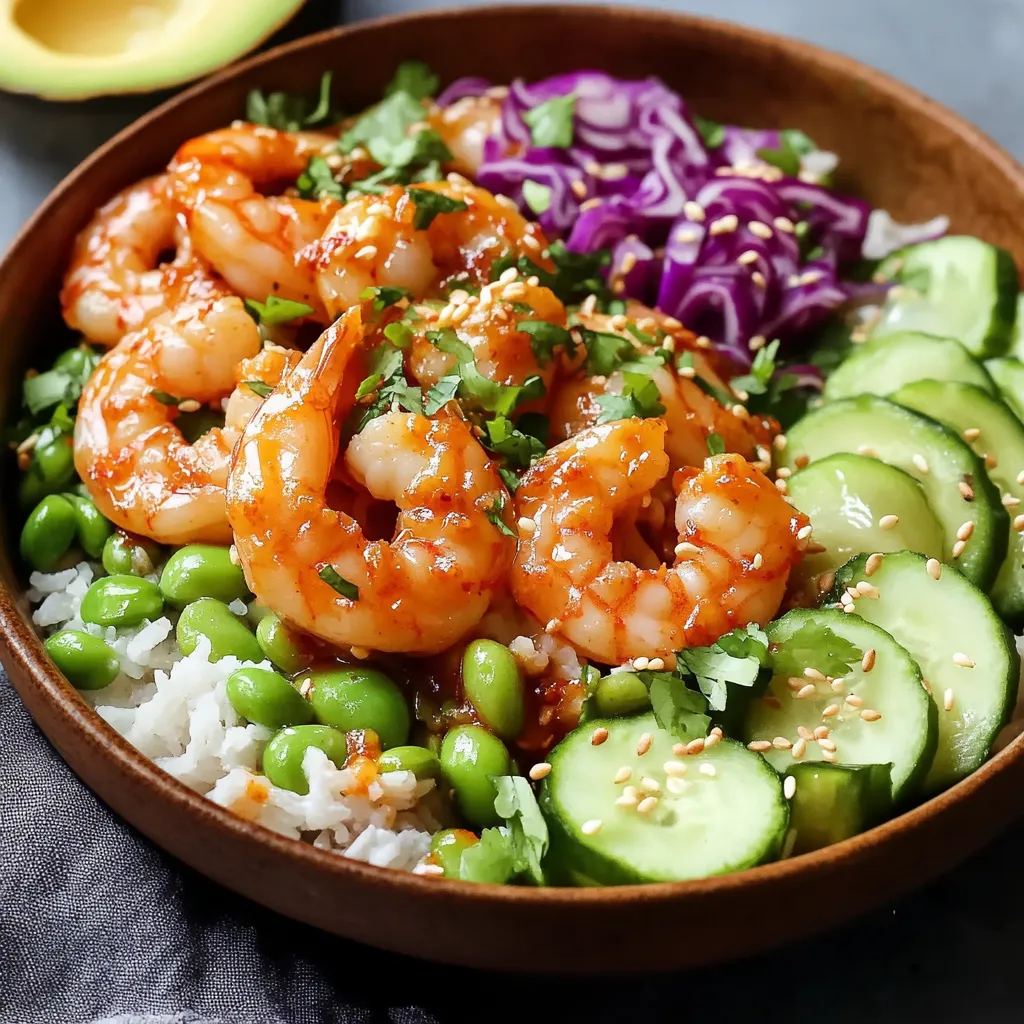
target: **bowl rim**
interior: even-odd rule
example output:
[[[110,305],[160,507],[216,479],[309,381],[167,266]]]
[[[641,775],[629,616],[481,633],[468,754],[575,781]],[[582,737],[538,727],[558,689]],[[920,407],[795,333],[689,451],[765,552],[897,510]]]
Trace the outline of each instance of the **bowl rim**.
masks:
[[[0,583],[0,645],[12,677],[14,664],[39,694],[122,773],[128,773],[192,818],[203,818],[254,849],[267,848],[321,874],[346,876],[372,884],[388,884],[412,897],[426,893],[484,904],[561,905],[673,902],[742,888],[759,889],[881,849],[907,830],[914,830],[975,793],[1012,764],[1024,758],[1024,732],[967,777],[941,793],[866,832],[820,850],[722,875],[684,881],[598,887],[537,887],[467,883],[370,865],[283,835],[236,815],[163,771],[102,719],[50,662],[34,626],[17,608],[19,598]],[[914,88],[869,65],[806,41],[721,19],[674,12],[617,5],[491,4],[472,10],[477,16],[502,17],[567,13],[625,22],[672,22],[675,26],[725,35],[753,46],[770,45],[815,66],[827,65],[849,79],[867,85],[923,117],[939,123],[1017,183],[1024,194],[1024,168],[984,132]],[[10,262],[69,190],[108,154],[144,126],[262,65],[343,36],[404,28],[423,20],[456,21],[466,8],[445,8],[384,16],[333,27],[284,44],[238,62],[180,92],[139,117],[90,154],[56,185],[0,256],[0,270]],[[1015,810],[1007,807],[1004,826],[1015,818]]]

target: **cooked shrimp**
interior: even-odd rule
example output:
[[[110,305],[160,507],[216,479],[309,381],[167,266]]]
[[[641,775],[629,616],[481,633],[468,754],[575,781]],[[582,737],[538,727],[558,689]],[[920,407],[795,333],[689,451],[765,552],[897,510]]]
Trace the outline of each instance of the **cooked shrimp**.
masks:
[[[466,209],[437,215],[424,231],[413,228],[417,205],[409,190],[397,185],[390,188],[382,195],[357,196],[336,213],[320,240],[303,254],[317,270],[320,296],[329,315],[336,316],[360,302],[360,295],[369,287],[404,287],[415,298],[424,298],[450,279],[481,285],[489,281],[493,262],[502,255],[527,256],[548,270],[551,264],[541,254],[547,243],[538,225],[526,221],[513,204],[507,206],[487,191],[469,183],[458,175],[450,175],[448,181],[421,183],[412,189],[435,193],[466,204]]]
[[[427,123],[436,131],[451,153],[454,160],[447,166],[460,173],[472,176],[484,160],[484,147],[488,137],[499,135],[501,119],[501,102],[496,96],[486,94],[482,96],[464,97],[445,108],[437,108],[427,117]]]
[[[260,332],[236,296],[223,296],[209,302],[182,307],[154,318],[144,329],[129,336],[103,358],[83,390],[76,421],[74,444],[76,468],[100,511],[121,529],[169,544],[196,542],[230,543],[224,490],[232,448],[260,397],[240,381],[259,380],[274,386],[290,360],[281,349],[261,350]],[[224,428],[211,429],[189,445],[175,422],[180,413],[212,404],[217,410],[230,394]],[[181,398],[177,407],[167,400],[171,395]]]
[[[309,304],[322,316],[312,268],[296,254],[321,236],[339,203],[329,197],[316,202],[287,196],[264,195],[258,190],[293,183],[306,167],[310,158],[336,146],[332,136],[310,132],[286,132],[242,123],[190,140],[179,149],[170,166],[168,191],[176,207],[183,212],[195,249],[240,295],[261,301],[272,295]]]
[[[674,565],[646,568],[614,559],[611,536],[616,517],[642,500],[669,470],[664,421],[631,419],[589,428],[552,450],[525,474],[516,496],[516,515],[532,520],[530,532],[522,531],[511,583],[517,600],[547,625],[547,630],[572,644],[580,652],[604,664],[620,664],[637,657],[672,659],[674,650],[710,643],[725,632],[751,621],[765,624],[780,607],[789,573],[807,542],[799,535],[808,520],[789,506],[767,478],[738,455],[710,456],[701,469],[683,469],[675,474],[677,547]]]
[[[425,654],[441,652],[470,631],[483,618],[494,591],[506,579],[516,546],[489,518],[498,514],[506,498],[501,479],[463,420],[453,417],[431,420],[419,415],[391,411],[370,421],[350,442],[343,458],[347,472],[375,498],[396,503],[399,512],[394,539],[370,541],[355,518],[328,505],[326,496],[339,446],[340,425],[350,403],[343,385],[347,363],[363,337],[360,312],[356,308],[330,327],[251,420],[244,432],[228,480],[228,509],[237,551],[249,584],[258,597],[288,622],[334,644],[383,651]]]
[[[150,177],[124,190],[97,212],[88,226],[78,235],[60,296],[64,318],[70,327],[83,333],[91,342],[111,347],[126,334],[143,326],[149,319],[181,302],[207,297],[217,288],[213,278],[187,247],[173,208],[166,195],[166,177]],[[173,262],[160,266],[160,255],[180,250]]]

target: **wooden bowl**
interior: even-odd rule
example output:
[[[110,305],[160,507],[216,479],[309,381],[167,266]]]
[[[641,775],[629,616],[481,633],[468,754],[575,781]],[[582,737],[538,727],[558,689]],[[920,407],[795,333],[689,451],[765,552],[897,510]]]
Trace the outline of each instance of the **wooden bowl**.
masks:
[[[212,879],[284,914],[379,947],[426,958],[493,969],[601,972],[691,967],[739,956],[825,928],[885,902],[944,871],[985,844],[1020,812],[1024,787],[1024,739],[1020,739],[946,793],[872,831],[814,854],[720,877],[686,883],[603,889],[539,889],[458,884],[369,867],[285,838],[239,819],[166,776],[96,716],[52,666],[32,628],[12,554],[19,513],[12,498],[13,459],[7,460],[0,507],[7,543],[0,547],[0,623],[3,662],[35,720],[78,775],[107,803],[159,845]],[[0,266],[0,418],[7,423],[15,415],[22,373],[58,344],[57,290],[73,238],[95,209],[122,187],[163,167],[181,141],[239,117],[250,88],[313,92],[323,69],[334,68],[336,89],[350,111],[375,100],[399,60],[425,56],[445,80],[482,73],[498,82],[593,66],[624,77],[660,76],[708,118],[758,126],[799,127],[842,157],[843,185],[910,222],[946,212],[955,231],[970,232],[1005,247],[1024,266],[1024,172],[990,140],[946,110],[874,70],[802,43],[723,23],[631,9],[516,6],[389,18],[313,36],[242,64],[177,97],[111,140],[59,186],[21,234]]]

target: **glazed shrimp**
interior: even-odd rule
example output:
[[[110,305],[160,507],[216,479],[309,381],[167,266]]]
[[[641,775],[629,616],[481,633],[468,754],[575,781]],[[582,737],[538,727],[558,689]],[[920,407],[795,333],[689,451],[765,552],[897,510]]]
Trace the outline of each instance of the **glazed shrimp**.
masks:
[[[75,466],[99,510],[119,528],[169,545],[193,542],[230,543],[224,490],[232,448],[260,397],[238,381],[259,379],[273,387],[288,365],[290,357],[279,349],[261,350],[260,332],[237,297],[226,296],[157,316],[141,331],[129,336],[103,358],[85,386],[79,405],[74,438]],[[175,422],[180,412],[211,404],[219,409],[222,400],[230,395],[224,428],[213,428],[189,445]],[[182,397],[179,407],[159,401],[160,393]]]
[[[242,435],[228,481],[228,510],[240,561],[251,589],[287,622],[336,645],[383,651],[428,654],[440,652],[470,631],[483,618],[494,592],[506,577],[515,551],[514,540],[500,531],[488,516],[501,509],[506,496],[499,476],[461,418],[432,419],[393,411],[371,420],[350,442],[343,458],[346,470],[372,497],[396,503],[399,512],[394,539],[370,541],[355,518],[328,505],[326,496],[339,446],[339,427],[350,403],[343,385],[347,364],[363,337],[360,312],[356,308],[329,328],[255,415]],[[329,581],[333,573],[345,582],[340,593]]]
[[[242,296],[263,301],[269,294],[305,303],[322,316],[312,269],[295,254],[322,235],[338,203],[329,197],[316,202],[287,196],[264,195],[257,189],[293,183],[313,156],[335,147],[336,140],[325,134],[306,132],[283,132],[260,126],[238,123],[230,127],[190,140],[179,149],[170,166],[168,192],[176,208],[182,211],[197,252]]]
[[[436,131],[454,158],[447,166],[460,173],[472,176],[484,160],[484,148],[487,138],[500,134],[501,108],[500,97],[486,94],[478,97],[464,97],[445,108],[435,108],[427,118],[427,123]]]
[[[790,571],[802,555],[807,519],[789,506],[767,478],[736,454],[709,457],[701,469],[685,469],[675,473],[677,550],[673,565],[647,569],[614,558],[610,536],[616,517],[642,500],[669,470],[664,421],[631,419],[589,428],[551,451],[525,474],[516,496],[516,515],[532,520],[530,531],[522,531],[511,583],[517,601],[546,624],[546,629],[589,657],[611,666],[638,657],[659,657],[671,663],[675,649],[711,643],[722,634],[749,621],[767,622],[780,606]]]
[[[446,181],[422,183],[411,188],[440,195],[466,204],[466,209],[437,215],[424,231],[413,228],[417,208],[414,195],[401,186],[392,186],[382,195],[357,196],[334,215],[321,240],[303,254],[316,270],[320,296],[329,315],[336,316],[360,302],[360,296],[368,287],[404,287],[415,298],[427,297],[449,279],[480,285],[488,283],[493,262],[502,255],[527,256],[548,270],[551,264],[541,254],[547,244],[538,225],[526,221],[516,208],[455,174]]]
[[[166,177],[152,177],[130,186],[101,208],[77,238],[60,297],[65,322],[94,343],[110,347],[157,315],[179,302],[200,299],[213,293],[217,286],[212,276],[193,256],[184,239],[173,208],[166,195]],[[159,266],[161,254],[178,250],[178,257],[171,263]]]

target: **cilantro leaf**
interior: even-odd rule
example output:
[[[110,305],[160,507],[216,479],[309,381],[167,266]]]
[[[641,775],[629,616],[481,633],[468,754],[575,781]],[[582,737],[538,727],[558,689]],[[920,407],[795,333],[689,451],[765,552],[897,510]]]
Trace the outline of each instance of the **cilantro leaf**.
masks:
[[[596,331],[576,326],[573,330],[579,337],[587,352],[585,371],[588,376],[609,376],[631,356],[635,354],[635,350],[629,340],[616,334]]]
[[[434,414],[445,405],[454,398],[462,382],[461,376],[457,374],[441,377],[437,383],[428,390],[427,397],[424,403],[424,413],[429,416]]]
[[[317,103],[311,111],[307,111],[308,101],[303,97],[283,92],[274,92],[266,94],[259,90],[250,90],[246,102],[246,120],[253,124],[263,125],[282,131],[296,131],[333,120],[331,101],[332,71],[323,73],[320,83]]]
[[[318,200],[325,195],[340,200],[344,197],[342,187],[335,178],[333,172],[326,159],[322,156],[317,155],[310,158],[306,168],[299,176],[295,184],[301,198],[313,200]]]
[[[690,648],[676,652],[678,671],[682,668],[693,674],[712,711],[726,710],[729,684],[750,688],[757,682],[762,669],[768,660],[768,644],[766,635],[753,622],[745,629],[733,630],[708,647]]]
[[[180,398],[160,389],[152,389],[148,394],[155,399],[161,404],[169,407],[179,405],[184,399]]]
[[[266,399],[272,392],[274,388],[262,381],[258,380],[247,380],[242,383],[260,397]]]
[[[408,129],[424,119],[425,112],[421,103],[406,92],[395,92],[367,111],[340,137],[338,145],[342,152],[350,152],[358,146],[365,147],[375,161],[383,167],[392,165],[395,148],[406,141]]]
[[[640,373],[626,371],[623,375],[624,381],[622,395],[607,394],[598,396],[595,401],[603,408],[596,422],[601,424],[634,417],[645,418],[660,416],[665,412],[665,407],[660,400],[660,394],[656,384],[650,376]]]
[[[496,495],[490,508],[487,509],[485,514],[490,522],[502,535],[514,538],[518,537],[516,532],[509,527],[505,522],[503,518],[503,514],[505,507],[505,502],[504,497],[500,495]]]
[[[573,119],[575,111],[576,97],[575,92],[555,97],[523,113],[523,120],[530,127],[533,144],[538,147],[568,148],[573,142]]]
[[[519,479],[513,471],[505,467],[499,466],[498,473],[510,495],[515,494],[519,486]]]
[[[798,176],[801,166],[800,157],[818,149],[817,144],[804,133],[795,129],[784,129],[779,132],[780,143],[778,149],[762,148],[757,151],[757,156],[764,162],[776,167],[789,177]]]
[[[544,885],[542,862],[548,849],[549,839],[548,829],[529,781],[521,776],[500,776],[493,779],[497,794],[494,804],[496,813],[506,821],[514,853],[514,866],[517,874],[523,874],[536,885]]]
[[[812,668],[829,677],[841,678],[862,658],[862,651],[828,627],[809,620],[786,640],[776,646],[772,652],[771,663],[775,674],[790,677],[802,676],[805,669]]]
[[[542,413],[534,412],[525,412],[518,418],[517,427],[520,431],[534,438],[546,447],[550,433],[550,419]]]
[[[611,259],[610,249],[602,249],[586,253],[579,253],[568,250],[563,241],[559,240],[552,243],[549,248],[549,255],[556,268],[552,289],[566,306],[578,302],[592,294],[596,295],[602,304],[611,301],[606,279],[602,271],[610,265]]]
[[[550,186],[527,178],[522,185],[522,192],[524,201],[531,211],[538,216],[548,210],[551,204],[552,190]]]
[[[775,359],[780,343],[777,339],[758,350],[754,357],[749,373],[744,375],[733,378],[730,382],[731,387],[737,390],[746,392],[751,395],[766,394],[776,367]]]
[[[567,329],[544,320],[523,320],[518,323],[518,330],[531,336],[531,349],[540,366],[544,366],[554,358],[554,349],[560,346],[566,348],[571,356],[575,353],[575,343],[571,334]]]
[[[514,845],[509,834],[497,828],[487,828],[482,831],[479,841],[465,848],[460,859],[459,878],[463,881],[480,883],[503,884],[511,880],[515,873],[515,854]]]
[[[518,430],[506,416],[498,416],[484,423],[486,436],[480,439],[488,449],[502,456],[508,466],[524,469],[528,468],[535,459],[546,453],[546,446],[536,437]]]
[[[275,295],[269,295],[264,304],[252,299],[243,300],[247,311],[260,326],[277,326],[308,315],[314,312],[313,307],[301,302],[281,298]]]
[[[321,567],[318,571],[318,576],[342,596],[351,601],[359,601],[359,587],[342,577],[330,564]]]
[[[442,193],[430,190],[409,188],[407,193],[416,205],[413,223],[414,230],[426,230],[437,216],[441,214],[457,212],[468,209],[467,203],[462,200],[454,199]]]
[[[720,148],[724,142],[726,131],[724,125],[695,114],[693,118],[694,124],[703,141],[706,148],[712,150]]]
[[[723,438],[715,432],[710,432],[706,438],[706,444],[707,454],[710,456],[718,455],[724,453],[726,447]]]
[[[435,96],[439,83],[439,78],[425,62],[417,60],[408,60],[401,63],[397,68],[392,80],[385,89],[385,96],[389,96],[395,93],[405,93],[414,98],[420,100]]]
[[[73,404],[81,394],[82,382],[76,382],[70,374],[58,369],[52,369],[31,377],[25,377],[22,388],[23,403],[33,416],[54,406],[62,404]]]
[[[653,336],[642,331],[634,323],[627,323],[626,329],[636,340],[642,344],[650,346],[654,344],[654,340]],[[657,349],[658,353],[665,352],[665,359],[672,354],[663,349]]]
[[[401,299],[409,294],[408,290],[402,287],[374,286],[368,286],[359,295],[359,299],[363,301],[373,299],[372,307],[375,312],[379,312],[396,303]]]
[[[422,395],[419,388],[408,384],[404,377],[402,351],[386,342],[378,346],[371,358],[371,372],[359,385],[356,395],[357,401],[375,395],[373,401],[364,408],[355,428],[356,433],[362,430],[369,421],[382,414],[396,404],[408,412],[423,413]]]
[[[702,694],[688,688],[683,680],[673,673],[644,671],[637,673],[649,690],[653,713],[658,724],[679,739],[685,742],[707,735],[711,719],[707,714],[707,701]]]
[[[398,349],[407,349],[411,343],[413,338],[413,331],[404,323],[396,321],[385,326],[383,333],[386,338]]]

